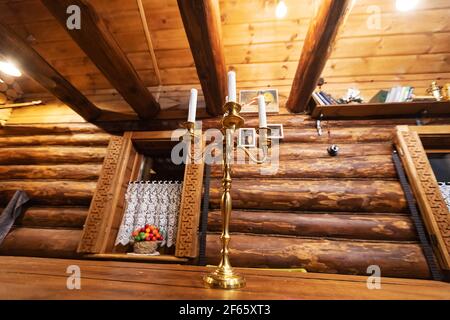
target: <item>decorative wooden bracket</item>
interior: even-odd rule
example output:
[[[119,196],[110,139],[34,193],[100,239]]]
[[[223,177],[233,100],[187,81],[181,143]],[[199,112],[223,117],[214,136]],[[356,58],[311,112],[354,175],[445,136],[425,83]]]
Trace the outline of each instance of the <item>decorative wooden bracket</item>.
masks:
[[[446,270],[450,270],[450,214],[441,193],[436,179],[418,133],[412,130],[407,126],[397,126],[396,143],[410,183],[415,196],[432,243],[442,268]],[[421,129],[422,132],[426,129]]]

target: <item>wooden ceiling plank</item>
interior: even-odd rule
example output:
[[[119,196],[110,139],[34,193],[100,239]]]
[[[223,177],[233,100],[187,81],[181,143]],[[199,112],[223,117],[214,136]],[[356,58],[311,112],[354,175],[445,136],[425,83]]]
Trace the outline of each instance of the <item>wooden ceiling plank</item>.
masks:
[[[213,115],[217,115],[222,114],[222,106],[225,100],[227,83],[226,80],[226,68],[224,54],[224,50],[221,37],[221,24],[218,0],[201,0],[197,1],[183,0],[178,0],[178,4],[190,46],[205,99],[207,112]]]
[[[316,17],[311,21],[295,75],[290,95],[286,105],[287,109],[292,112],[302,112],[306,110],[310,98],[315,88],[331,52],[332,46],[337,34],[338,28],[342,23],[346,13],[350,7],[351,0],[324,0],[320,6]]]
[[[148,90],[128,59],[109,31],[104,21],[97,14],[91,4],[84,0],[41,0],[42,2],[65,29],[67,16],[66,9],[71,5],[76,5],[80,7],[82,15],[81,24],[81,29],[66,30],[72,38],[94,63],[135,112],[143,119],[147,119],[156,116],[160,109],[159,104]]]
[[[3,56],[11,58],[20,66],[21,70],[53,94],[57,98],[69,106],[87,121],[93,121],[100,116],[101,110],[92,103],[79,91],[32,48],[23,40],[9,28],[0,23],[0,37],[2,40],[2,44],[0,47],[0,52]]]

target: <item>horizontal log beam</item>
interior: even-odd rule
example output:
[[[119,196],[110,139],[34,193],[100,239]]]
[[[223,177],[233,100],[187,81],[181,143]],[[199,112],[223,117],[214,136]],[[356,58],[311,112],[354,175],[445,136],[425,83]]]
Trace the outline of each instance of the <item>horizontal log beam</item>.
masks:
[[[23,227],[44,228],[71,228],[82,229],[88,213],[88,207],[30,207],[20,217],[16,219],[15,225]],[[4,209],[0,208],[0,212]]]
[[[379,265],[383,277],[396,277],[429,279],[430,275],[427,263],[419,244],[408,244],[381,242],[347,241],[266,236],[256,235],[233,234],[231,238],[230,247],[231,262],[233,266],[238,267],[292,268],[304,268],[309,272],[318,272],[348,274],[367,275],[367,268],[371,265]],[[218,264],[220,248],[219,234],[207,234],[206,254],[207,264]]]
[[[105,131],[113,133],[120,133],[124,131],[175,130],[185,121],[179,117],[170,119],[153,119],[145,121],[139,120],[121,120],[114,116],[114,120],[110,119],[99,122],[98,120],[96,124],[102,127]],[[383,127],[399,125],[416,125],[416,121],[414,117],[412,118],[400,118],[390,119],[368,120],[328,120],[321,123],[325,131],[329,128],[365,127],[371,126],[378,127]],[[274,115],[268,117],[268,123],[282,123],[285,128],[291,127],[294,128],[315,128],[316,122],[307,116],[298,115],[294,116],[290,115]],[[221,118],[202,119],[202,129],[221,128]],[[423,119],[424,124],[449,124],[449,118],[427,118]],[[257,117],[246,117],[245,122],[245,127],[258,127],[259,122]]]
[[[109,142],[111,136],[109,134],[101,133],[97,133],[95,134],[85,134],[63,135],[30,135],[25,138],[22,136],[8,137],[4,137],[0,136],[0,147],[27,146],[51,146],[55,145],[66,146],[107,146]]]
[[[0,205],[6,205],[13,195],[18,190],[24,190],[31,199],[30,204],[45,205],[74,205],[89,206],[97,183],[85,181],[80,182],[76,181],[22,181],[0,181]]]
[[[102,166],[99,162],[98,164],[80,164],[58,165],[16,165],[0,166],[0,178],[6,180],[29,179],[47,179],[70,180],[94,180],[98,179]]]
[[[17,165],[40,164],[74,163],[78,164],[85,163],[101,163],[106,155],[106,148],[90,147],[19,147],[15,148],[0,148],[1,155],[0,160],[0,165]]]
[[[287,180],[279,179],[237,179],[232,182],[231,192],[233,207],[237,209],[261,209],[341,212],[369,212],[392,213],[407,212],[407,205],[401,185],[397,182],[391,181],[369,180],[352,180],[348,181],[332,180],[297,180],[291,179]],[[222,187],[220,179],[213,179],[210,185],[210,205],[214,208],[220,207],[220,201],[222,194]]]
[[[284,160],[280,162],[278,167],[275,171],[276,166],[273,167],[274,171],[269,171],[271,165],[239,164],[232,165],[232,178],[262,178],[266,177],[277,178],[370,178],[396,179],[397,175],[390,155],[384,156],[372,156],[349,158],[319,158],[313,161]],[[223,176],[222,165],[213,165],[211,168],[211,177],[217,178]],[[268,176],[266,172],[272,172]]]
[[[50,134],[48,135],[63,134],[75,134],[79,133],[88,134],[92,134],[102,132],[104,132],[104,130],[92,124],[88,123],[71,123],[63,124],[57,123],[59,124],[43,124],[21,125],[12,125],[8,124],[5,126],[0,128],[0,136],[15,136],[19,135],[23,136],[36,135],[43,135]]]
[[[76,88],[68,81],[30,46],[8,27],[0,24],[0,37],[2,40],[2,44],[0,48],[0,52],[3,56],[13,58],[21,69],[21,70],[49,91],[57,98],[70,107],[87,121],[93,121],[100,116],[101,110],[91,102]]]
[[[343,128],[347,129],[352,128],[360,128],[371,127],[388,129],[398,125],[416,125],[416,121],[415,116],[411,118],[401,118],[379,119],[344,120],[326,120],[322,121],[322,127],[325,133],[329,128],[333,133],[333,129],[339,128]],[[309,116],[305,115],[299,115],[282,114],[278,115],[268,115],[267,119],[269,124],[283,124],[283,128],[316,129],[316,121]],[[217,128],[221,128],[221,118],[202,119],[202,129]],[[446,117],[434,117],[432,118],[424,118],[423,121],[424,125],[435,124],[447,124],[450,122],[450,118]],[[245,127],[259,127],[259,121],[258,117],[248,115],[250,116],[245,117]]]
[[[417,240],[417,236],[415,228],[410,217],[402,215],[370,214],[334,214],[322,213],[318,214],[310,213],[296,213],[265,211],[251,211],[233,210],[229,227],[232,232],[259,234],[283,235],[305,237],[317,237],[340,238],[368,240],[409,241],[413,241]],[[220,232],[222,225],[221,210],[214,210],[209,212],[208,217],[208,231],[215,232]]]
[[[82,0],[42,0],[42,2],[74,40],[105,76],[108,80],[135,112],[143,119],[147,119],[155,116],[160,110],[160,106],[151,93],[146,87],[133,66],[112,35],[102,18],[98,15],[93,7],[88,1]],[[68,16],[66,11],[70,5],[75,5],[80,8],[82,15],[82,25],[81,29],[68,30],[66,26]]]
[[[361,128],[324,128],[323,134],[319,136],[316,129],[304,129],[300,130],[292,128],[288,128],[284,129],[284,137],[283,142],[303,142],[308,143],[312,142],[329,143],[337,143],[341,142],[348,143],[364,143],[379,142],[392,141],[394,133],[394,128],[379,128],[375,127]]]
[[[21,227],[12,229],[0,246],[0,255],[21,256],[43,257],[66,258],[75,258],[80,256],[76,252],[77,245],[81,238],[81,230],[48,229],[30,228]]]
[[[323,144],[315,143],[317,144],[297,143],[285,143],[281,142],[279,146],[279,156],[280,160],[284,160],[291,159],[295,160],[304,159],[331,158],[327,150],[330,144]],[[392,154],[392,144],[388,143],[374,143],[370,144],[339,144],[339,158],[350,157],[357,157],[375,155],[388,155]]]

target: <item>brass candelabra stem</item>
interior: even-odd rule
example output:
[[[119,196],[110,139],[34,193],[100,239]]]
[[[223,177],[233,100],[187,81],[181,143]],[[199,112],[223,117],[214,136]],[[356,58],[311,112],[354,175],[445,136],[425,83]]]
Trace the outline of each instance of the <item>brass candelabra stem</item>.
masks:
[[[234,132],[244,125],[244,120],[239,114],[241,106],[234,102],[228,102],[223,106],[224,115],[222,121],[222,132],[224,136],[223,143],[223,174],[222,183],[223,193],[221,199],[222,229],[221,238],[221,259],[219,264],[215,271],[204,276],[203,279],[206,285],[213,288],[232,289],[236,289],[244,287],[246,283],[245,278],[235,272],[231,265],[229,257],[229,248],[230,236],[229,227],[232,208],[231,185],[232,187],[231,166],[235,149],[234,142]],[[244,149],[248,156],[254,161],[258,163],[263,163],[266,159],[270,145],[267,133],[268,128],[259,128],[261,146],[264,155],[262,159],[258,160],[246,149]],[[192,123],[188,123],[184,126],[189,130],[187,134],[193,137],[194,128]]]
[[[211,287],[217,287],[227,289],[235,289],[244,287],[246,282],[242,276],[234,272],[229,259],[229,244],[230,240],[229,225],[232,208],[231,187],[232,180],[231,175],[231,168],[234,146],[234,132],[244,124],[244,120],[239,114],[241,107],[238,103],[227,102],[224,107],[225,114],[222,121],[222,131],[224,135],[223,148],[223,173],[222,184],[223,192],[221,200],[222,227],[221,242],[221,260],[216,270],[203,278],[204,282]]]

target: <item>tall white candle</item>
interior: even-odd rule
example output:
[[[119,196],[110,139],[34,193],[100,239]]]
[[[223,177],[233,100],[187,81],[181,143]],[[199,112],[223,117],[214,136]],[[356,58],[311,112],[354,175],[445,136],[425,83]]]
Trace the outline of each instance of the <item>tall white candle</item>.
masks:
[[[228,74],[228,101],[231,102],[237,102],[236,99],[236,73],[233,71],[229,71]]]
[[[265,99],[263,95],[259,95],[258,97],[258,101],[259,119],[259,127],[262,128],[266,128],[267,126],[266,107]]]
[[[197,101],[198,92],[197,89],[191,89],[190,96],[189,104],[188,119],[187,121],[190,122],[195,122],[196,115]]]

